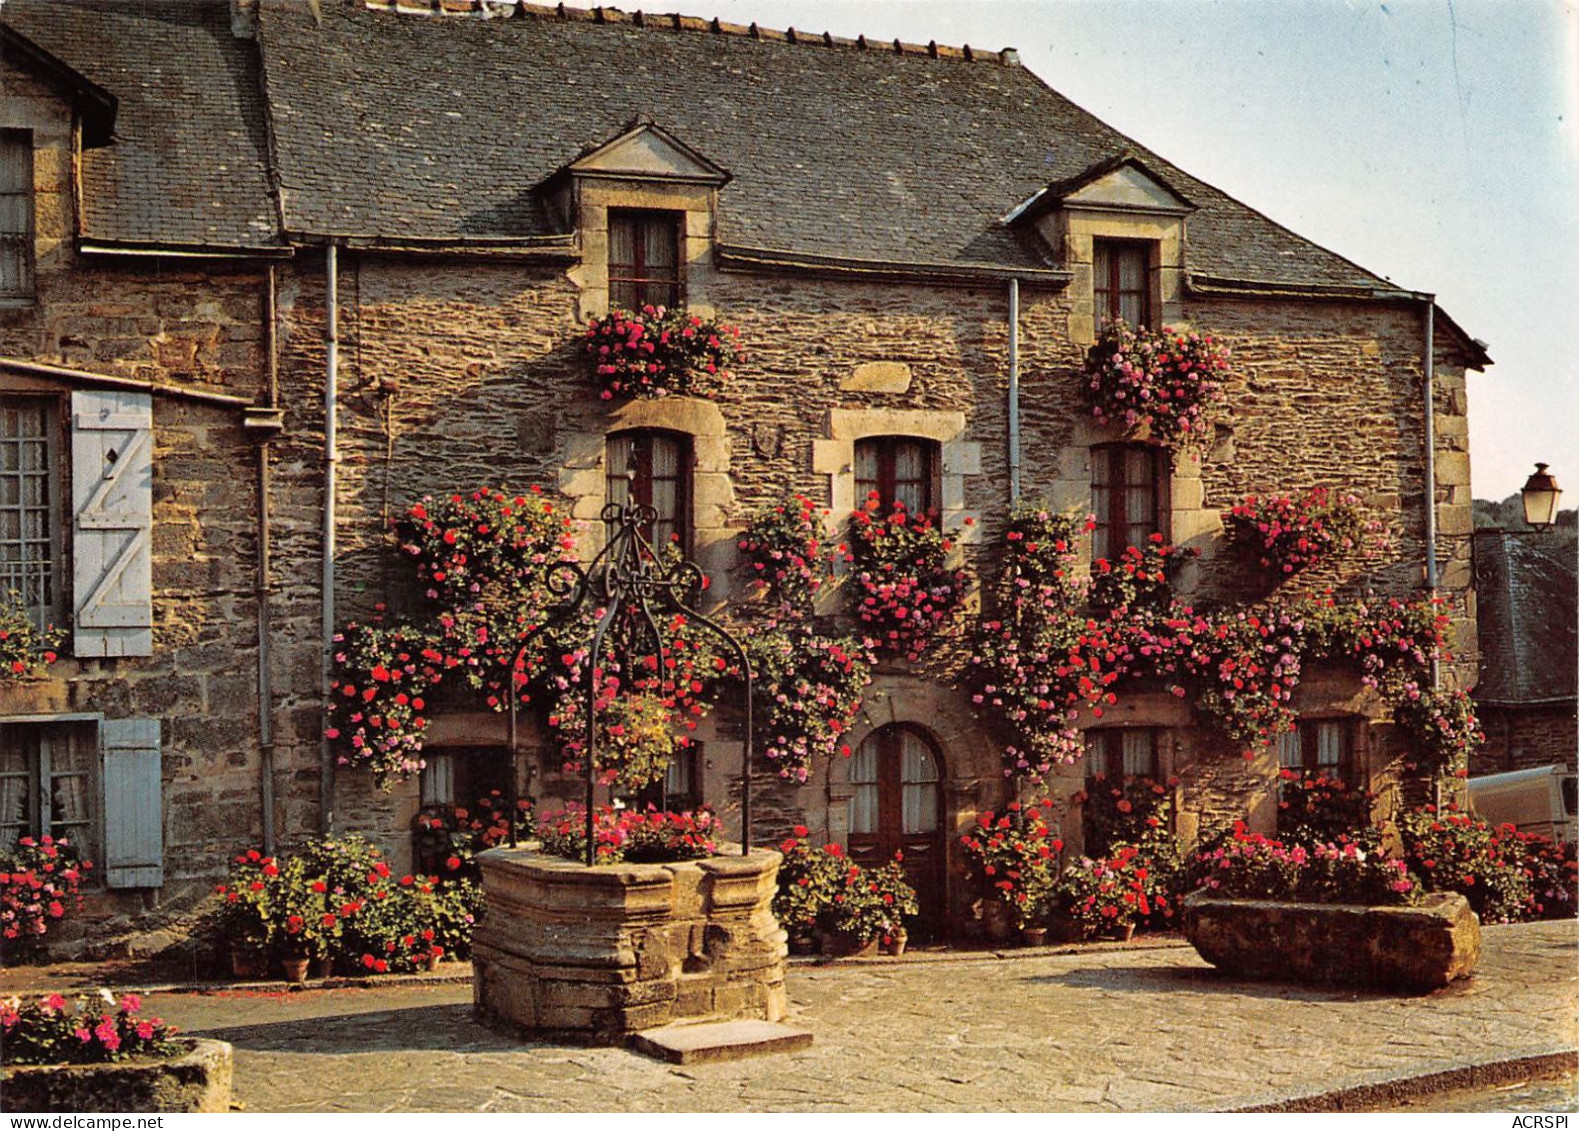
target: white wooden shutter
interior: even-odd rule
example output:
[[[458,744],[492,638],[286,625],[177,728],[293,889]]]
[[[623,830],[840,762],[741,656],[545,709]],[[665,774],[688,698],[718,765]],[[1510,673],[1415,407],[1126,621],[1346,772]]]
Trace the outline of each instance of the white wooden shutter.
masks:
[[[104,719],[100,731],[103,754],[104,842],[104,873],[107,886],[114,888],[160,887],[163,882],[162,853],[162,791],[160,722],[157,718]]]
[[[147,656],[152,654],[152,606],[151,561],[153,432],[151,399],[147,394],[85,389],[72,393],[72,464],[74,595],[74,653],[81,657]]]

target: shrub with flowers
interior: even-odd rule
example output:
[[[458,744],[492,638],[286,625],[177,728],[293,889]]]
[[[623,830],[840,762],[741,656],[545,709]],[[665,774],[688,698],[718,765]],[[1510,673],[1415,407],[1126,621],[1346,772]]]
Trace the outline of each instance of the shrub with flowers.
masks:
[[[1397,820],[1405,857],[1426,891],[1455,891],[1464,895],[1484,923],[1521,921],[1536,915],[1535,869],[1530,865],[1524,841],[1512,825],[1493,826],[1452,804],[1442,809],[1429,805],[1405,813]]]
[[[8,590],[0,599],[0,685],[38,674],[42,668],[55,662],[65,633],[52,627],[40,629],[33,624],[19,594],[14,590]]]
[[[1160,331],[1137,329],[1118,321],[1107,328],[1088,352],[1081,387],[1098,423],[1116,422],[1130,429],[1149,422],[1153,439],[1171,448],[1201,434],[1209,407],[1217,400],[1229,369],[1229,350],[1211,336],[1165,328]]]
[[[178,1031],[158,1017],[143,1016],[141,996],[131,992],[118,997],[103,988],[94,995],[83,995],[70,1000],[57,992],[26,1003],[15,997],[0,1000],[0,1063],[8,1065],[40,1065],[110,1063],[135,1058],[171,1057],[183,1050],[173,1041]]]
[[[1230,836],[1217,843],[1203,846],[1188,862],[1192,884],[1225,897],[1369,905],[1390,905],[1412,902],[1420,888],[1406,861],[1388,858],[1353,841],[1340,844],[1289,845],[1280,840],[1250,832],[1243,821],[1237,821]]]
[[[831,902],[841,883],[848,862],[837,845],[819,848],[808,842],[809,830],[804,826],[795,826],[790,837],[785,838],[779,846],[782,858],[777,877],[777,890],[773,903],[774,917],[792,937],[810,935],[817,925],[819,917]]]
[[[1358,547],[1366,524],[1357,495],[1335,497],[1326,487],[1316,487],[1302,495],[1276,494],[1265,496],[1248,495],[1222,514],[1226,538],[1247,560],[1255,564],[1269,580],[1275,583],[1313,567],[1338,559]]]
[[[1183,565],[1197,556],[1197,551],[1168,545],[1161,534],[1151,534],[1145,547],[1127,547],[1115,562],[1102,557],[1093,562],[1088,602],[1095,613],[1110,617],[1130,614],[1151,615],[1169,612],[1173,601],[1172,579]]]
[[[1033,926],[1043,921],[1048,911],[1064,843],[1043,817],[1051,803],[1045,799],[1025,805],[1012,801],[1001,814],[990,810],[978,815],[976,827],[959,838],[972,883],[985,897],[998,899],[1007,906],[1019,927]]]
[[[278,860],[253,849],[233,857],[226,882],[218,885],[215,890],[220,899],[216,925],[221,936],[233,947],[256,951],[267,949],[275,940],[279,920],[276,914],[280,901],[277,880],[280,874]]]
[[[1415,757],[1422,766],[1438,774],[1467,777],[1471,758],[1484,745],[1485,737],[1469,694],[1462,690],[1423,690],[1414,681],[1406,681],[1394,700],[1394,720],[1409,737]]]
[[[1159,891],[1160,886],[1140,848],[1134,845],[1120,845],[1110,856],[1094,858],[1086,855],[1066,868],[1054,887],[1053,896],[1059,908],[1078,926],[1085,937],[1118,934],[1139,920],[1159,912],[1166,906],[1167,894]],[[1154,903],[1161,894],[1162,904]]]
[[[948,569],[944,563],[952,545],[930,516],[911,514],[897,501],[887,514],[875,492],[851,518],[849,545],[853,568],[849,583],[852,610],[876,650],[915,662],[925,653],[935,636],[952,620],[964,596],[965,578],[963,571]]]
[[[10,962],[38,955],[52,930],[82,904],[79,892],[82,873],[92,868],[91,861],[81,860],[68,838],[23,836],[12,849],[0,853],[0,959]]]
[[[479,853],[509,842],[512,833],[508,800],[500,790],[492,790],[470,806],[436,805],[425,807],[412,819],[418,870],[443,875],[446,880],[479,878],[474,858]],[[531,800],[520,797],[516,803],[515,835],[518,840],[530,837],[534,828]]]
[[[810,498],[798,493],[756,514],[737,544],[747,582],[766,598],[766,603],[806,617],[812,614],[814,598],[832,575],[832,551],[824,524],[825,515]]]
[[[1278,837],[1287,844],[1310,845],[1364,840],[1370,835],[1371,807],[1374,795],[1367,790],[1351,785],[1326,769],[1304,770],[1285,767],[1280,770],[1277,819]]]
[[[381,789],[420,770],[424,764],[421,755],[427,722],[427,699],[453,661],[440,651],[435,640],[414,627],[351,623],[334,636],[333,668],[326,735],[334,744],[339,765],[368,767]]]
[[[890,938],[905,926],[906,919],[919,913],[917,894],[904,877],[902,855],[897,854],[892,860],[878,867],[868,868],[846,859],[831,898],[819,916],[818,925],[861,947],[878,938]]]
[[[1086,789],[1076,793],[1073,800],[1082,806],[1082,827],[1086,852],[1093,857],[1104,857],[1121,844],[1137,844],[1145,839],[1167,831],[1172,813],[1172,788],[1177,781],[1164,783],[1145,776],[1133,776],[1121,782],[1110,782],[1104,774],[1095,774],[1089,780]]]
[[[1440,600],[1363,599],[1339,603],[1329,595],[1303,602],[1298,606],[1305,633],[1305,650],[1310,657],[1354,664],[1360,669],[1364,683],[1391,697],[1399,695],[1406,683],[1428,670],[1432,654],[1439,654],[1449,643],[1451,621]]]
[[[1535,916],[1544,919],[1571,919],[1579,908],[1579,847],[1571,840],[1556,841],[1537,834],[1515,831],[1513,839],[1523,853],[1524,865],[1530,874]]]
[[[588,323],[585,352],[604,401],[617,398],[655,398],[670,395],[710,396],[729,378],[728,370],[740,360],[739,329],[692,314],[685,308],[646,305],[636,314],[617,309]]]
[[[711,809],[705,807],[685,812],[621,809],[605,806],[594,809],[595,864],[661,863],[704,858],[716,854],[722,832],[721,823]],[[545,852],[575,860],[586,859],[586,810],[573,804],[558,812],[539,816],[537,833]]]

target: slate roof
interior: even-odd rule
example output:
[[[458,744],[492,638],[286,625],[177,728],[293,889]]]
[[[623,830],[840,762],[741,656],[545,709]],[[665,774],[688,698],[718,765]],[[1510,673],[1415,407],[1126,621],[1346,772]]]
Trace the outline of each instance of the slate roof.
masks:
[[[133,0],[4,0],[0,19],[117,99],[114,144],[82,152],[82,236],[88,240],[164,245],[256,248],[278,243],[278,223],[269,184],[260,77],[254,44],[232,37],[226,0],[137,1]]]
[[[1576,646],[1576,616],[1579,612],[1579,580],[1571,543],[1560,543],[1548,536],[1483,529],[1474,534],[1474,562],[1480,671],[1475,697],[1482,702],[1513,704],[1574,698],[1579,692],[1579,650]]]
[[[490,5],[485,19],[474,0],[441,0],[439,12],[369,10],[362,0],[318,0],[319,21],[302,0],[261,0],[256,39],[232,37],[225,0],[6,0],[0,17],[121,99],[117,143],[84,156],[87,237],[234,247],[339,236],[398,242],[532,237],[555,234],[538,187],[577,155],[614,137],[637,117],[651,120],[733,174],[721,197],[719,243],[741,248],[899,263],[1046,268],[1045,248],[1001,221],[1011,209],[1051,183],[1068,181],[1130,153],[1198,207],[1189,219],[1188,271],[1203,286],[1230,279],[1276,288],[1334,288],[1396,296],[1395,286],[1280,226],[1131,141],[1056,93],[1027,69],[997,55],[801,37],[676,17],[646,17],[642,26],[620,13]],[[269,155],[279,194],[271,200]]]

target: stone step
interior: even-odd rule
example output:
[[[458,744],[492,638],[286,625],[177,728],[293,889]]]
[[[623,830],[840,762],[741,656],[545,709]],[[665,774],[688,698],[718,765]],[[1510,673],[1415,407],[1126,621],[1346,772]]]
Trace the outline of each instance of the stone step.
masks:
[[[813,1042],[813,1033],[780,1023],[749,1019],[688,1024],[673,1024],[641,1031],[632,1035],[630,1042],[634,1050],[671,1063],[682,1064],[735,1060],[753,1056],[796,1051],[809,1047]]]

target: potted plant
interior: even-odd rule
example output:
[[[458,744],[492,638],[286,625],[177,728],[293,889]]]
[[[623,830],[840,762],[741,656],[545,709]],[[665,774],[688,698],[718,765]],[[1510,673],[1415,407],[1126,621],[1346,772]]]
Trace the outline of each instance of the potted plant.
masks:
[[[279,874],[279,867],[274,858],[263,855],[256,849],[233,858],[228,881],[215,888],[222,901],[219,911],[219,932],[228,947],[232,973],[239,978],[260,978],[267,975],[270,943],[274,940],[276,921],[274,916],[275,894],[272,883]]]
[[[739,329],[693,315],[684,308],[647,305],[636,313],[617,309],[588,324],[585,347],[590,369],[605,401],[617,398],[657,398],[672,395],[710,396],[728,378],[728,369],[739,360]]]
[[[903,954],[908,942],[907,920],[919,914],[919,904],[916,891],[905,879],[902,853],[896,853],[894,858],[882,866],[869,871],[869,888],[884,909],[880,945],[884,953],[897,957]]]
[[[971,879],[982,894],[982,917],[990,939],[1007,942],[1016,931],[1043,926],[1047,901],[1064,843],[1044,817],[1052,802],[1044,799],[1024,805],[1013,801],[1000,813],[989,810],[979,814],[976,827],[959,839]]]
[[[810,831],[804,826],[794,826],[792,837],[784,838],[779,847],[783,859],[777,876],[777,888],[772,907],[775,917],[788,934],[792,951],[799,953],[810,953],[815,949],[818,918],[830,901],[842,875],[842,860],[826,851],[815,847],[806,839]]]
[[[68,838],[23,836],[9,852],[0,852],[0,957],[9,963],[39,955],[47,938],[54,928],[82,903],[79,890],[82,873],[92,868],[91,862],[80,859]]]

